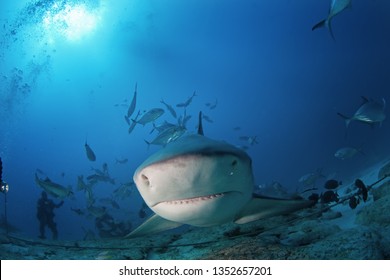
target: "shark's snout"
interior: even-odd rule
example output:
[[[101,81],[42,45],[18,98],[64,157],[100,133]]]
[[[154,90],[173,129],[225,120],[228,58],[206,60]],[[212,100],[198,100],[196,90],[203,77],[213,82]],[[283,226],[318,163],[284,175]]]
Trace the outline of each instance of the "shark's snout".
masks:
[[[235,155],[218,153],[214,154],[202,154],[185,154],[151,164],[146,166],[135,173],[134,180],[147,205],[157,214],[165,219],[177,222],[201,226],[208,226],[233,220],[237,212],[250,200],[253,181],[250,165],[250,161],[243,160]]]

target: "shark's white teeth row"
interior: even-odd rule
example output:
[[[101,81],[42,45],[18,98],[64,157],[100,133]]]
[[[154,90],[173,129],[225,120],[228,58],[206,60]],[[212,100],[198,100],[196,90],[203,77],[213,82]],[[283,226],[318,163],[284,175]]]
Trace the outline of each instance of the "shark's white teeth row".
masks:
[[[213,199],[224,196],[224,194],[222,193],[217,193],[219,194],[214,194],[206,196],[197,197],[185,199],[179,200],[166,201],[162,203],[169,204],[188,204],[195,203],[199,201],[204,201]]]

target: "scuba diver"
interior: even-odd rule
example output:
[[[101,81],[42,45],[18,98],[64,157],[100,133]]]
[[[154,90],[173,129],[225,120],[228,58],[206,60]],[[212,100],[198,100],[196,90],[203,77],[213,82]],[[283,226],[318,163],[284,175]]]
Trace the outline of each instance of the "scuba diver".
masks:
[[[37,206],[37,217],[40,223],[39,229],[40,231],[39,239],[45,239],[45,227],[48,226],[48,227],[52,232],[53,236],[53,240],[56,240],[58,237],[58,233],[57,229],[56,224],[54,221],[54,208],[58,208],[62,206],[64,202],[65,201],[61,201],[59,204],[55,204],[51,199],[48,199],[47,194],[44,190],[41,194],[41,198],[38,199]]]
[[[3,182],[2,172],[3,168],[2,164],[2,160],[0,156],[0,192],[4,194],[4,202],[5,200],[4,207],[4,221],[6,232],[7,237],[8,235],[9,229],[7,219],[7,194],[9,190],[9,188],[8,184],[4,181]]]
[[[2,175],[2,171],[3,167],[2,164],[2,160],[0,156],[0,191],[5,194],[8,192],[9,188],[8,184],[4,181],[3,182]]]

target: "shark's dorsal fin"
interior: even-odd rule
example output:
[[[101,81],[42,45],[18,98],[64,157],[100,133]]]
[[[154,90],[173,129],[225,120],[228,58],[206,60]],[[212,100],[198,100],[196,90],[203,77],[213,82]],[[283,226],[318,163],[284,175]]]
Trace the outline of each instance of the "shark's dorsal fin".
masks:
[[[311,207],[315,202],[310,200],[298,199],[283,199],[263,197],[252,198],[252,199],[243,209],[238,216],[234,222],[238,224],[243,224],[261,219],[279,215],[291,213],[300,209]]]
[[[202,111],[199,112],[198,123],[198,134],[200,135],[204,135],[203,127],[202,122]]]
[[[176,228],[182,225],[183,224],[179,223],[173,221],[167,220],[155,214],[155,215],[152,216],[133,231],[126,236],[125,238],[133,238],[156,233],[167,230]]]

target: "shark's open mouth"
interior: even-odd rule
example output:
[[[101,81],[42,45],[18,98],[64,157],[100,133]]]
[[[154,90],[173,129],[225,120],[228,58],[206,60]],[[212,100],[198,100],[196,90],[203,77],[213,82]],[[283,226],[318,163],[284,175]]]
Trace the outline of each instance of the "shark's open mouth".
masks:
[[[179,204],[188,204],[197,203],[197,202],[210,200],[222,197],[228,193],[216,193],[218,194],[214,194],[203,196],[188,198],[175,200],[163,201],[155,204],[153,207],[158,205],[161,204],[170,204],[174,205]]]

